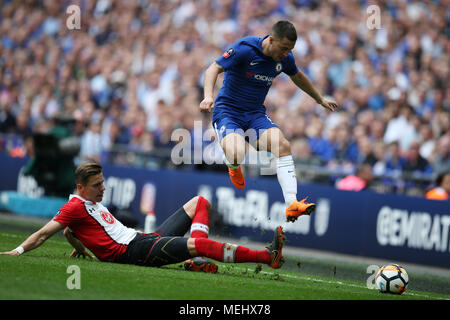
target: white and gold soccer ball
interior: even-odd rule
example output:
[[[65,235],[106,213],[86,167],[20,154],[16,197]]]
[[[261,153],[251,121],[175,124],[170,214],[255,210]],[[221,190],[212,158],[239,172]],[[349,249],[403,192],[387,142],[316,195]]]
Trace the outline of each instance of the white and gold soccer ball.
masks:
[[[408,275],[405,269],[401,266],[394,264],[390,264],[381,267],[378,271],[375,278],[375,283],[378,289],[383,293],[402,294],[406,290],[409,280]]]

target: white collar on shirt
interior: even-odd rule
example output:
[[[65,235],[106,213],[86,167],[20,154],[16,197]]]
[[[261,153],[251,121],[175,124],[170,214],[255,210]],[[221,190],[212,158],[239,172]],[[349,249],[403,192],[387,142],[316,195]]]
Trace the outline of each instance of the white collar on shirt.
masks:
[[[95,205],[98,203],[94,202],[93,202],[89,200],[87,200],[80,196],[76,194],[71,194],[69,197],[69,201],[73,198],[75,197],[79,199],[88,204],[92,204]]]

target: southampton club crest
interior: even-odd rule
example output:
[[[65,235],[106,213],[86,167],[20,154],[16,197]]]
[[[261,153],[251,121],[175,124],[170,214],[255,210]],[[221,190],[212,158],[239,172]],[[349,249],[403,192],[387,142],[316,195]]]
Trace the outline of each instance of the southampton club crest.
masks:
[[[106,223],[110,224],[114,224],[115,220],[113,216],[108,212],[107,211],[103,211],[100,213],[102,218]]]

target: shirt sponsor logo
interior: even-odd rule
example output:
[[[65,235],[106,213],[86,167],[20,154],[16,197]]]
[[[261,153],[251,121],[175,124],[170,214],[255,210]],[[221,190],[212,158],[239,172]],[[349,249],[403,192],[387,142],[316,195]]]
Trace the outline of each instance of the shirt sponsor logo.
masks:
[[[270,76],[256,74],[255,76],[254,74],[254,78],[261,81],[272,82],[274,79],[274,77],[268,77]]]
[[[265,75],[256,74],[246,71],[246,77],[248,78],[252,78],[252,77],[257,80],[267,82],[267,85],[270,85],[273,81],[275,79],[274,77],[270,77]]]

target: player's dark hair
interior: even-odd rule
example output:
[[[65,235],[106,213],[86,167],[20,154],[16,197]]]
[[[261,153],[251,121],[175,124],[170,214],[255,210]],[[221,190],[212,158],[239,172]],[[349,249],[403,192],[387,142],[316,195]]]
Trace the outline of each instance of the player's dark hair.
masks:
[[[81,184],[86,185],[90,177],[98,174],[102,173],[102,169],[101,165],[96,162],[92,161],[88,161],[83,163],[78,166],[75,172],[75,180],[76,184]]]
[[[282,40],[282,39],[286,38],[291,41],[295,42],[297,39],[297,34],[296,30],[294,26],[291,22],[283,20],[282,20],[280,21],[279,21],[273,25],[271,31],[271,35],[278,40]]]

